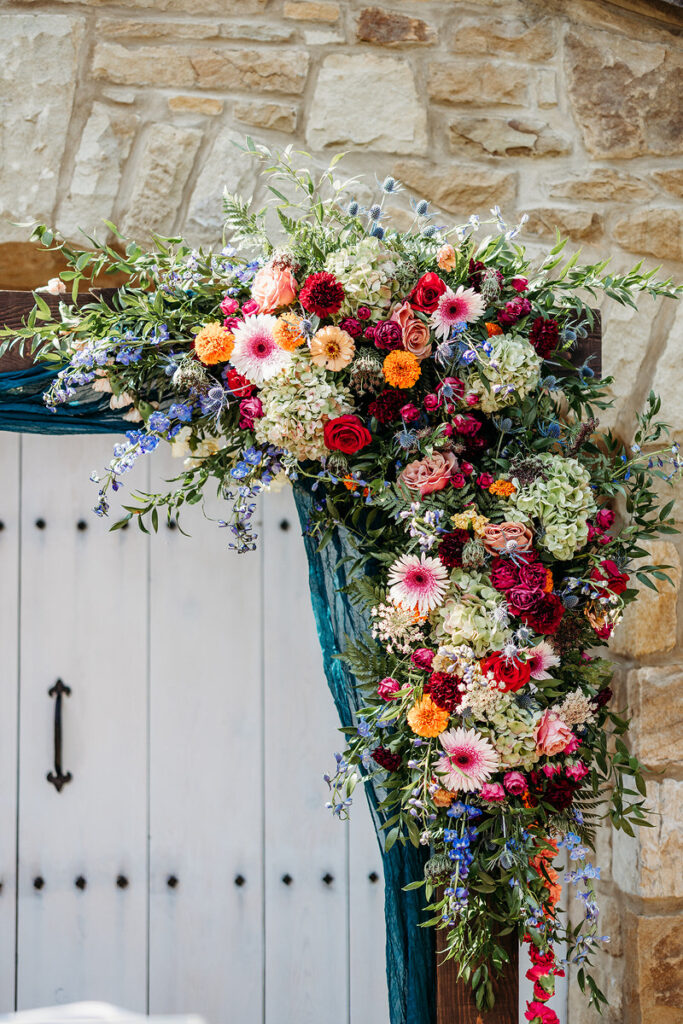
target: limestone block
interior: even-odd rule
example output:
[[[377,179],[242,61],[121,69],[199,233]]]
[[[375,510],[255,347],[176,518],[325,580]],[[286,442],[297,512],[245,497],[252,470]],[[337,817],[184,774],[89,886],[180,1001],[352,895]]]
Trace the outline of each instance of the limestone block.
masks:
[[[26,228],[12,228],[6,221],[51,220],[58,196],[59,176],[78,81],[77,69],[84,28],[83,18],[63,15],[4,12],[0,37],[0,206],[4,240],[27,238]]]
[[[618,203],[628,203],[649,198],[654,194],[654,190],[650,184],[641,178],[608,168],[599,168],[586,175],[579,175],[560,181],[553,179],[550,183],[549,194],[551,198],[568,199],[582,201],[608,201]]]
[[[219,248],[223,224],[222,195],[226,187],[232,192],[236,192],[247,198],[253,193],[256,181],[256,166],[236,147],[245,143],[241,133],[226,129],[217,136],[204,162],[192,192],[184,231],[193,244],[209,244]]]
[[[664,666],[651,666],[633,670],[627,675],[627,697],[629,710],[633,717],[630,732],[631,745],[634,752],[649,769],[660,770],[683,763],[683,663]]]
[[[270,92],[281,92],[299,94],[304,90],[308,73],[309,57],[305,50],[287,49],[208,49],[196,49],[191,56],[191,64],[198,86],[214,90],[229,89]]]
[[[440,61],[429,64],[428,93],[433,101],[453,104],[470,104],[478,106],[494,104],[509,104],[522,106],[527,102],[529,74],[527,68],[510,63],[475,62],[459,60],[455,62]]]
[[[575,26],[566,36],[565,47],[569,94],[577,125],[582,133],[586,148],[592,155],[603,158],[627,158],[648,155],[670,155],[683,151],[683,109],[680,103],[683,69],[683,55],[673,47],[632,39],[618,33],[599,31],[587,26]]]
[[[627,408],[629,398],[634,391],[641,369],[649,357],[649,348],[652,330],[653,309],[651,305],[643,302],[638,310],[610,301],[605,306],[602,317],[602,353],[604,374],[614,378],[609,390],[609,395],[614,401],[614,407],[600,412],[600,424],[603,429],[614,427],[618,416]]]
[[[153,231],[160,234],[169,234],[173,229],[182,198],[203,133],[194,129],[176,127],[166,124],[154,124],[149,132],[137,171],[134,186],[123,225],[124,233],[136,239],[143,239]]]
[[[258,23],[252,20],[246,21],[232,20],[224,22],[220,25],[220,35],[225,38],[236,40],[243,40],[259,42],[287,42],[291,40],[296,32],[294,26],[288,25],[280,25],[275,22]]]
[[[457,22],[449,38],[449,48],[457,53],[468,54],[491,54],[497,56],[509,54],[526,61],[545,61],[555,53],[557,43],[556,26],[550,19],[534,20],[527,18],[521,19],[512,16],[504,19],[484,20],[463,19]]]
[[[357,41],[389,46],[395,46],[403,44],[422,44],[434,42],[435,36],[435,29],[422,19],[375,7],[361,9],[356,28]]]
[[[670,424],[674,435],[679,441],[683,440],[683,405],[681,401],[681,369],[683,365],[683,311],[678,303],[676,308],[665,346],[658,360],[652,384],[653,388],[662,400],[661,418]]]
[[[613,230],[614,239],[628,251],[652,256],[659,259],[683,260],[683,211],[675,208],[647,208],[632,211],[616,223]]]
[[[683,198],[683,168],[673,168],[654,172],[652,176],[661,188],[678,198]]]
[[[504,208],[514,203],[517,189],[517,176],[515,172],[486,167],[457,164],[448,166],[424,164],[418,161],[402,160],[395,165],[394,171],[397,178],[420,196],[432,201],[441,208],[447,211],[467,214],[489,210],[491,206],[497,204]]]
[[[642,1024],[679,1024],[683,1016],[683,912],[651,916],[626,914],[626,926],[630,939],[625,977],[625,999],[633,1011],[639,1014],[637,1018]]]
[[[321,67],[310,109],[306,133],[307,143],[315,148],[349,144],[366,145],[378,151],[393,153],[423,153],[427,146],[426,113],[419,100],[411,67],[403,60],[369,53],[347,54],[332,53],[325,58]]]
[[[285,2],[283,9],[284,17],[299,20],[308,21],[337,22],[340,11],[338,4],[325,2],[304,2],[304,0],[293,0],[293,2]]]
[[[174,112],[181,113],[193,113],[211,116],[215,116],[221,113],[224,105],[221,99],[197,95],[181,95],[168,98],[169,109]]]
[[[650,819],[655,827],[639,829],[635,839],[620,831],[616,831],[613,838],[612,874],[615,882],[623,892],[646,899],[676,898],[683,896],[683,874],[680,869],[681,859],[683,855],[683,782],[673,779],[665,779],[660,782],[650,780],[647,785],[647,805],[651,810]]]
[[[653,654],[665,653],[676,647],[676,603],[681,580],[681,563],[676,549],[672,543],[663,541],[650,541],[641,545],[650,552],[650,564],[665,564],[674,567],[666,571],[674,583],[673,587],[664,580],[654,580],[657,590],[641,587],[638,599],[626,608],[624,615],[613,636],[609,648],[616,654],[627,655],[637,659]]]
[[[557,72],[552,68],[543,68],[538,70],[537,75],[537,79],[536,94],[539,107],[544,109],[556,106],[558,101]]]
[[[254,101],[241,101],[235,103],[233,110],[235,118],[241,122],[254,126],[291,133],[295,130],[297,117],[297,107],[287,104],[273,103]]]
[[[121,85],[149,85],[179,87],[185,87],[193,85],[195,81],[195,75],[188,55],[174,46],[141,46],[135,49],[126,47],[118,43],[100,42],[95,44],[92,67],[92,74],[95,79],[101,79]]]
[[[602,218],[598,213],[578,207],[574,208],[551,208],[537,208],[528,210],[528,220],[524,229],[528,233],[554,239],[556,230],[573,240],[592,241],[600,237],[602,233]]]
[[[69,190],[59,209],[58,226],[65,236],[75,238],[80,229],[100,237],[107,233],[101,221],[111,219],[124,165],[129,153],[140,118],[129,110],[112,108],[102,103],[95,102],[81,137]]]
[[[451,148],[458,151],[465,147],[475,152],[506,156],[539,156],[560,155],[571,151],[571,139],[557,132],[544,122],[533,118],[525,117],[473,117],[466,114],[450,120],[449,132]]]

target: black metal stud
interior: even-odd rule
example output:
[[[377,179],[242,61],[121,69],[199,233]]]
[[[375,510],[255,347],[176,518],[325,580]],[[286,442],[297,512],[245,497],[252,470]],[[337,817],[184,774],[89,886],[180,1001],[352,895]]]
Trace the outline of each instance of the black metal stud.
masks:
[[[334,881],[334,876],[333,876],[328,872],[322,877],[322,881],[328,886]]]
[[[88,529],[88,524],[86,520],[81,519],[77,522],[76,526],[79,531],[83,532]]]
[[[174,875],[169,875],[167,879],[167,886],[172,889],[175,889],[179,883],[179,879]]]
[[[234,878],[234,884],[239,887],[245,886],[246,880],[243,875],[239,874]]]
[[[33,887],[37,890],[42,890],[45,884],[44,879],[40,876],[36,876],[33,881]]]
[[[286,874],[282,876],[282,881],[286,886],[290,886],[292,884],[293,880],[292,876],[290,874],[286,873]]]
[[[286,519],[282,519],[279,524],[279,528],[284,532],[288,531],[290,528],[290,522]]]
[[[0,531],[2,531],[5,529],[5,525],[3,521],[1,519],[0,522]]]
[[[38,518],[35,522],[35,526],[40,530],[41,530],[45,529],[46,525],[46,521],[42,518]]]
[[[375,883],[379,880],[379,875],[374,871],[373,871],[369,873],[368,878],[370,882],[374,884]]]
[[[118,875],[116,879],[116,884],[118,888],[123,889],[127,888],[129,884],[128,879],[123,875]]]
[[[0,881],[0,893],[2,892],[4,883]]]
[[[79,890],[83,891],[87,886],[87,882],[85,878],[80,874],[76,879],[74,884]]]
[[[177,524],[176,520],[172,519],[168,521],[167,522],[167,528],[172,531],[176,529],[177,528]]]

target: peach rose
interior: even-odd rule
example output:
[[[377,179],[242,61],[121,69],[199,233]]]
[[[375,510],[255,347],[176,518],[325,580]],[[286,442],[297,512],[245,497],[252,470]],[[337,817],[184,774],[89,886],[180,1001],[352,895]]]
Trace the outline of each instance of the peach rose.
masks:
[[[571,730],[563,720],[554,712],[546,710],[539,721],[535,731],[536,750],[540,755],[553,756],[564,751],[573,736]]]
[[[409,302],[405,302],[394,308],[390,316],[390,320],[397,322],[402,330],[402,345],[403,349],[410,352],[420,361],[426,358],[431,354],[432,347],[429,326],[415,316]]]
[[[251,297],[258,305],[259,313],[271,313],[278,308],[289,305],[294,301],[297,291],[296,281],[290,269],[267,264],[256,273],[253,280],[251,290]]]
[[[399,480],[410,490],[419,492],[421,497],[445,488],[459,464],[453,452],[436,452],[430,456],[408,463],[400,475]]]
[[[436,254],[437,265],[443,270],[448,272],[454,270],[456,265],[456,255],[454,247],[450,244],[446,243],[439,248]]]
[[[510,522],[504,522],[499,524],[490,523],[486,525],[482,540],[486,551],[492,554],[496,554],[506,549],[507,545],[514,541],[516,547],[508,549],[518,552],[525,552],[531,549],[533,536],[531,529],[522,523]]]

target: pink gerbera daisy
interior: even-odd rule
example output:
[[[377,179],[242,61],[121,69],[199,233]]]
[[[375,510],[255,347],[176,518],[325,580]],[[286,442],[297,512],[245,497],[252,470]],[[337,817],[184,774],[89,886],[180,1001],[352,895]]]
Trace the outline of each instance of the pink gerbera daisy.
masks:
[[[254,384],[259,384],[273,376],[291,361],[291,353],[281,348],[275,341],[274,328],[277,321],[275,316],[268,314],[260,314],[247,317],[234,331],[235,342],[230,361],[236,370]]]
[[[446,789],[454,791],[472,792],[478,790],[488,780],[499,765],[499,755],[488,740],[475,730],[458,727],[442,733],[438,739],[446,753],[437,761],[436,772]]]
[[[532,679],[540,680],[552,678],[550,674],[547,670],[560,664],[560,659],[549,642],[544,640],[530,651],[530,655],[527,663],[530,665]]]
[[[439,559],[423,555],[404,555],[394,562],[389,570],[388,581],[390,587],[389,596],[394,603],[416,610],[421,614],[425,614],[438,606],[443,600],[447,587],[448,572]]]
[[[455,293],[449,287],[440,297],[436,308],[431,317],[431,322],[437,336],[444,340],[448,338],[453,327],[459,324],[473,322],[481,317],[486,307],[483,299],[475,290],[460,285]]]

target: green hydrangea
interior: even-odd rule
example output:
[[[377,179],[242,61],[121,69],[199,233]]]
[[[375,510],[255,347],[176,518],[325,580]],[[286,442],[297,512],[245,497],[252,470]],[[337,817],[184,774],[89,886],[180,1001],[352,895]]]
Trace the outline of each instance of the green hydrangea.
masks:
[[[538,546],[547,550],[560,561],[570,560],[576,551],[586,544],[588,537],[587,521],[597,510],[590,484],[591,480],[589,472],[574,459],[550,453],[544,453],[537,457],[543,467],[544,479],[540,476],[531,482],[522,486],[513,478],[518,489],[509,499],[511,507],[526,521],[537,520],[542,528],[536,539]]]
[[[517,404],[538,386],[541,374],[541,360],[530,343],[524,338],[505,335],[499,335],[491,338],[492,351],[490,357],[483,357],[477,364],[477,369],[472,369],[467,384],[467,391],[479,395],[481,409],[486,413],[491,413],[511,405]],[[488,388],[481,377],[486,377]]]
[[[345,299],[340,313],[347,315],[354,314],[359,305],[367,305],[374,308],[389,309],[396,289],[396,279],[397,267],[392,253],[375,237],[365,237],[353,246],[341,249],[329,255],[324,268],[336,276],[345,290]]]
[[[478,573],[469,573],[456,569],[450,574],[451,590],[443,603],[433,614],[437,638],[455,646],[465,644],[471,647],[478,658],[493,650],[500,649],[512,633],[508,625],[507,610],[498,592],[489,585],[485,577]]]
[[[540,758],[536,748],[535,731],[542,713],[537,710],[528,710],[520,706],[511,693],[496,693],[492,700],[474,704],[473,715],[478,731],[488,738],[499,754],[501,770],[519,769],[530,771]]]

